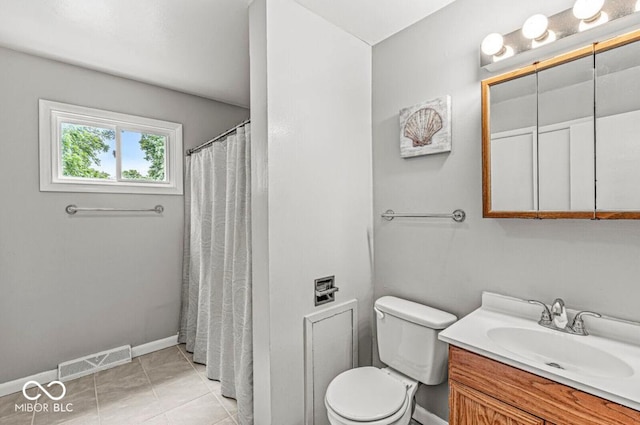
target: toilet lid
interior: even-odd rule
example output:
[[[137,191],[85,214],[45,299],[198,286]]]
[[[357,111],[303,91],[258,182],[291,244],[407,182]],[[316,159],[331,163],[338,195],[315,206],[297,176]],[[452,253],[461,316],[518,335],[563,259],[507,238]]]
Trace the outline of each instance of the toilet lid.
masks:
[[[337,414],[345,418],[356,421],[373,421],[383,419],[394,414],[403,406],[407,392],[401,382],[375,367],[362,367],[349,370],[339,375],[329,384],[326,394],[326,402]]]

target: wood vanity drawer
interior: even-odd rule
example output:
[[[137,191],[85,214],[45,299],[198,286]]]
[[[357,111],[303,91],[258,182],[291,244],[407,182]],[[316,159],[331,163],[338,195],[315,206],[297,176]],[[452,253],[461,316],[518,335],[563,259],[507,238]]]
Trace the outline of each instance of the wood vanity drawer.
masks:
[[[453,416],[454,402],[458,383],[512,406],[535,417],[544,419],[548,425],[627,425],[640,424],[640,412],[595,396],[467,351],[450,345],[449,372],[452,387],[450,401]],[[521,422],[485,422],[489,424],[508,424]],[[466,422],[452,422],[451,425],[466,425]]]

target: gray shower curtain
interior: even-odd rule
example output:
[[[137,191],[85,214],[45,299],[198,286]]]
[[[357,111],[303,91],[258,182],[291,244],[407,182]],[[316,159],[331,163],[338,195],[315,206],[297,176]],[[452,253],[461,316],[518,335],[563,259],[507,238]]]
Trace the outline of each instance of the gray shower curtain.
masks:
[[[253,384],[252,333],[250,199],[250,124],[246,124],[227,138],[188,156],[186,164],[185,229],[181,319],[179,339],[194,356],[194,361],[205,364],[208,378],[221,381],[222,395],[237,399],[239,425],[253,425]]]

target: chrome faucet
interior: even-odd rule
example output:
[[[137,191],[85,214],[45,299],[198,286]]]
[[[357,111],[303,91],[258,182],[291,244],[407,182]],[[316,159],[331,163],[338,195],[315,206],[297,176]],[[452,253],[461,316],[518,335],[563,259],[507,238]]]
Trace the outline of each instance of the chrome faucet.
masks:
[[[546,304],[536,300],[530,300],[527,302],[542,306],[543,310],[538,324],[547,328],[575,335],[585,336],[589,335],[584,326],[583,316],[601,317],[600,314],[588,311],[582,311],[576,314],[571,325],[568,325],[568,319],[564,300],[557,298],[552,305],[550,309]]]
[[[557,329],[565,329],[568,323],[568,320],[564,301],[560,298],[557,298],[553,303],[551,307],[551,315],[553,323]]]

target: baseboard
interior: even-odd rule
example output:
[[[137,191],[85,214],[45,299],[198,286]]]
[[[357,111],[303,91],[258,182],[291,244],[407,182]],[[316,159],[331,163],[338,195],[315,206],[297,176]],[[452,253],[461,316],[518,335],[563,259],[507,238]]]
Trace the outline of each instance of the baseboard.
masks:
[[[54,369],[29,376],[0,384],[0,397],[22,391],[24,384],[30,381],[35,381],[39,383],[47,383],[56,380],[58,377],[58,369]],[[176,345],[178,344],[177,334],[173,336],[158,340],[132,347],[132,357],[136,357]]]
[[[30,381],[35,381],[41,383],[47,383],[56,380],[58,376],[58,370],[54,369],[29,376],[0,384],[0,397],[22,391],[24,384]]]
[[[448,425],[448,423],[439,417],[432,413],[428,411],[419,405],[416,404],[415,411],[414,409],[413,419],[417,421],[423,425]]]
[[[178,335],[176,335],[136,346],[131,348],[132,357],[137,357],[153,352],[157,351],[174,346],[178,344]]]

